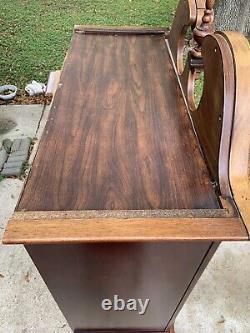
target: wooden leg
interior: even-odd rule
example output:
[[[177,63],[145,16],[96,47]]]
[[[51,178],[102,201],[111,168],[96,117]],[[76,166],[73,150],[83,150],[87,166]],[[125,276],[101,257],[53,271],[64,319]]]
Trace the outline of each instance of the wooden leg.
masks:
[[[174,326],[173,326],[169,328],[167,332],[168,333],[175,333],[174,328]]]

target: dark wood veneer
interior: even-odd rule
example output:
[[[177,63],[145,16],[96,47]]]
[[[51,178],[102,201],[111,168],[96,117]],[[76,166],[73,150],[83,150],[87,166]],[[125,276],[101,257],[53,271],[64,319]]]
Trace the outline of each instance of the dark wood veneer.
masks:
[[[17,210],[40,211],[52,210],[121,209],[173,209],[218,208],[218,202],[211,183],[178,86],[165,43],[165,35],[94,35],[75,33],[69,53],[63,69],[61,79],[41,143],[19,205]]]

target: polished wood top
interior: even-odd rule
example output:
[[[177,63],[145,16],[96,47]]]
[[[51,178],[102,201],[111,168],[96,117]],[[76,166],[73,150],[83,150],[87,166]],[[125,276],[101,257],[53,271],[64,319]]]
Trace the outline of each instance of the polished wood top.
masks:
[[[17,210],[38,211],[121,209],[183,209],[218,208],[219,204],[211,182],[195,136],[167,50],[164,33],[132,34],[110,34],[90,34],[80,31],[74,33],[72,43],[63,68],[60,82],[40,145]]]

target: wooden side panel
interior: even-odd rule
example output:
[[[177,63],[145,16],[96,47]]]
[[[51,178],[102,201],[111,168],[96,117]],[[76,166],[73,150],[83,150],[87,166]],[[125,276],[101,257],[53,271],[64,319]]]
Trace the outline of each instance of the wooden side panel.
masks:
[[[244,221],[250,234],[250,153],[250,48],[248,40],[241,34],[232,32],[227,32],[222,34],[224,38],[228,41],[232,51],[234,59],[235,77],[236,82],[235,93],[235,102],[234,125],[233,127],[230,160],[230,181],[234,198],[237,204]]]
[[[109,244],[41,245],[27,246],[26,248],[72,329],[115,330],[121,329],[140,330],[157,330],[162,332],[167,325],[173,313],[199,267],[210,246],[210,242],[183,242],[179,243],[175,242],[169,243],[129,243]],[[104,311],[101,307],[102,300],[107,298],[114,299],[114,294],[125,300],[133,298],[145,300],[150,299],[149,305],[144,315],[139,315],[137,311]]]
[[[56,210],[117,209],[160,209],[215,208],[219,205],[195,136],[173,71],[163,35],[99,35],[75,33],[70,50],[63,69],[60,82],[43,136],[19,205],[18,210],[38,211]]]
[[[211,174],[214,180],[219,184],[222,195],[226,197],[231,195],[228,174],[229,176],[229,160],[232,123],[233,122],[235,81],[234,74],[233,59],[229,45],[221,36],[217,35],[205,37],[203,44],[204,78],[204,90],[200,105],[197,110],[190,113],[206,160]]]

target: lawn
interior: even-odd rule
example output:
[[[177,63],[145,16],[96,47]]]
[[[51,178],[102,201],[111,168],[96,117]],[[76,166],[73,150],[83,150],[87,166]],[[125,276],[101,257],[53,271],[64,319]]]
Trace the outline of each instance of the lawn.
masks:
[[[137,25],[160,26],[170,27],[178,0],[66,0],[44,0],[40,1],[34,0],[20,0],[12,1],[0,0],[0,6],[1,10],[0,17],[0,84],[13,84],[17,85],[19,89],[23,89],[26,83],[33,79],[46,82],[50,70],[60,69],[72,35],[73,25],[78,24],[111,25]]]

